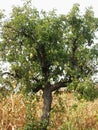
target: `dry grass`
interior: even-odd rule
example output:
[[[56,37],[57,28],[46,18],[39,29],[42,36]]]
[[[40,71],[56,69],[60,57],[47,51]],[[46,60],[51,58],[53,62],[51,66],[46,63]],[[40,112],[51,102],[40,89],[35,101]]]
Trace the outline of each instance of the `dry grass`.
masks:
[[[23,97],[20,93],[20,95],[13,95],[11,94],[10,96],[3,100],[0,104],[0,130],[18,130],[16,129],[20,128],[24,126],[26,116],[25,113],[26,110],[25,105],[23,101]]]
[[[54,98],[53,106],[54,108],[51,115],[52,116],[51,118],[51,122],[53,125],[53,127],[49,129],[54,130],[62,130],[60,129],[67,130],[93,130],[91,129],[96,130],[98,130],[98,99],[93,102],[87,102],[83,99],[80,100],[80,101],[75,98],[74,94],[70,93],[65,94],[65,93],[62,94],[57,97],[59,98],[55,97]]]
[[[62,93],[58,95],[53,95],[53,101],[51,113],[50,124],[51,124],[48,129],[51,130],[97,130],[98,128],[98,99],[93,102],[87,102],[84,100],[83,99],[81,100],[80,101],[75,98],[74,94],[70,93]],[[5,99],[0,103],[0,130],[17,130],[20,128],[22,129],[25,123],[27,122],[26,117],[27,110],[25,104],[23,95],[19,94],[15,95],[11,95]],[[36,98],[31,102],[34,104],[34,108],[30,108],[30,112],[32,112],[32,115],[36,117],[39,120],[41,116],[42,112],[41,113],[42,105],[42,100],[41,96],[36,96]],[[30,104],[29,100],[28,103]],[[38,99],[40,100],[37,100]]]

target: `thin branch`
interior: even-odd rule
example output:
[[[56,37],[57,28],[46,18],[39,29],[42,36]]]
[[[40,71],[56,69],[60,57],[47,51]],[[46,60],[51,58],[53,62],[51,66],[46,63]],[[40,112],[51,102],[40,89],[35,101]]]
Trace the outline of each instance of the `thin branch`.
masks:
[[[9,72],[5,72],[1,74],[2,78],[4,75],[7,75],[15,79],[20,79],[19,75],[16,73],[14,74]]]
[[[61,88],[63,88],[68,87],[68,83],[71,83],[72,81],[71,77],[68,78],[70,79],[66,79],[57,83],[53,85],[51,85],[51,90],[52,92],[60,89]]]
[[[51,90],[52,92],[57,90],[63,87],[67,87],[67,82],[59,82],[51,86]]]
[[[35,88],[32,88],[32,90],[35,94],[36,93],[41,90],[42,90],[42,86],[39,86]]]
[[[17,77],[16,75],[9,72],[5,72],[1,74],[1,76],[8,75],[14,78],[18,78]],[[32,88],[32,90],[35,94],[36,93],[40,90],[42,90],[42,85],[39,86],[34,88]],[[38,82],[40,81],[36,78],[32,78],[32,80],[36,80],[34,81]]]
[[[16,30],[14,27],[6,25],[4,27],[11,29],[15,32],[19,34],[22,34],[26,37],[30,38],[35,41],[35,40],[34,36],[30,34],[31,35],[28,34],[26,29],[27,28],[23,27],[19,30]]]
[[[1,76],[8,75],[14,78],[15,78],[15,75],[9,72],[5,72],[1,74]]]

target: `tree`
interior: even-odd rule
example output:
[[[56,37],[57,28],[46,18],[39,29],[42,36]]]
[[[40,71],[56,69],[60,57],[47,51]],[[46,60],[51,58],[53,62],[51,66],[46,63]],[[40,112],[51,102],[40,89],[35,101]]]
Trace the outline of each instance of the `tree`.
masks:
[[[87,9],[84,15],[80,15],[79,6],[78,4],[75,4],[71,10],[67,15],[57,15],[55,10],[48,12],[42,11],[40,12],[35,8],[32,9],[30,2],[24,4],[23,7],[13,7],[13,9],[10,18],[4,22],[2,32],[2,41],[0,45],[1,50],[2,54],[2,60],[9,62],[11,64],[11,68],[10,72],[3,73],[13,77],[17,81],[17,85],[21,90],[25,90],[27,92],[33,92],[35,93],[42,89],[43,95],[43,109],[42,120],[45,124],[43,130],[46,129],[49,122],[49,114],[51,109],[52,99],[52,92],[57,90],[63,87],[67,87],[76,80],[79,82],[83,82],[86,77],[91,78],[91,77],[95,71],[96,65],[91,62],[97,59],[96,55],[98,49],[93,46],[95,46],[94,42],[95,34],[97,28],[97,24],[96,19],[91,8]],[[96,53],[95,52],[96,49]]]

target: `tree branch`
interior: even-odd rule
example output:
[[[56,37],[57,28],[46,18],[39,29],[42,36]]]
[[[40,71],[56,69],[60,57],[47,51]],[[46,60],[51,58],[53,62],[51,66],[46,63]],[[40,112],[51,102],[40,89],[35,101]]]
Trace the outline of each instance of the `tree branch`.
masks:
[[[15,78],[17,77],[13,74],[9,72],[5,72],[1,74],[1,76],[8,75],[14,78]]]
[[[19,30],[16,30],[14,27],[7,25],[3,27],[5,27],[11,29],[12,29],[12,31],[16,32],[16,33],[24,35],[26,37],[30,38],[35,41],[35,39],[33,34],[33,32],[31,36],[31,34],[29,35],[25,27],[21,26],[23,27]]]
[[[67,82],[60,82],[51,86],[51,90],[52,92],[57,90],[61,88],[67,87]]]
[[[62,81],[64,82],[61,81],[51,86],[51,91],[55,91],[61,88],[67,87],[67,84],[72,82],[70,78],[69,81]]]
[[[39,86],[35,88],[32,88],[33,93],[37,93],[38,91],[42,90],[42,86]]]

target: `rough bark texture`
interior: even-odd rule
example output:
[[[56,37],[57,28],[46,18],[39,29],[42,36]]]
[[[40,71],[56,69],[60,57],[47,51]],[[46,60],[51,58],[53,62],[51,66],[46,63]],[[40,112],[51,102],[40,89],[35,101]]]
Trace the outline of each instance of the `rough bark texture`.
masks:
[[[52,94],[50,86],[46,86],[43,91],[43,108],[42,121],[42,130],[47,130],[47,126],[49,125],[49,119],[51,107],[52,101]]]

